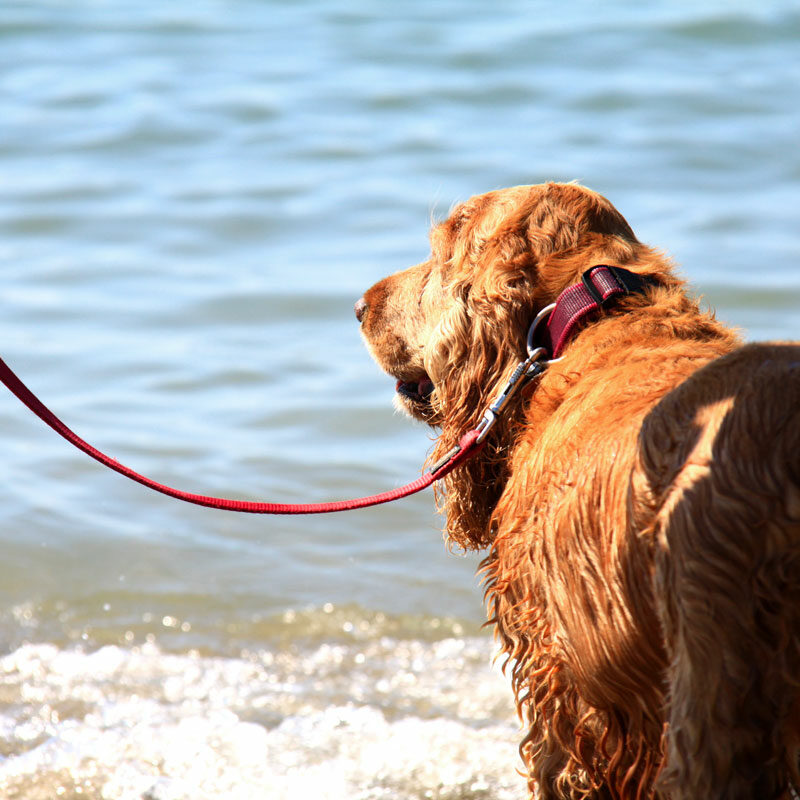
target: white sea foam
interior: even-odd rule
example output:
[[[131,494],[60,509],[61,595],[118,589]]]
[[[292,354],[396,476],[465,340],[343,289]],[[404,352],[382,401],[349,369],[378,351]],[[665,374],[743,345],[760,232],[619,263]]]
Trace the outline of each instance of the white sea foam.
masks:
[[[86,797],[98,800],[183,800],[310,797],[373,800],[380,798],[522,798],[524,783],[515,772],[518,733],[505,680],[490,670],[490,645],[485,639],[447,640],[432,643],[384,639],[347,645],[324,644],[304,652],[257,652],[237,659],[166,653],[153,644],[130,649],[110,645],[90,653],[46,644],[26,644],[0,660],[5,709],[0,718],[0,740],[7,756],[0,764],[0,796],[35,798]]]

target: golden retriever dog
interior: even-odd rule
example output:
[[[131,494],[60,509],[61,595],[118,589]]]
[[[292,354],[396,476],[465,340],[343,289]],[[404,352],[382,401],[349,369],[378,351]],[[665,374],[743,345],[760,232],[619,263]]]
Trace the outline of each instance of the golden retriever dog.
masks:
[[[525,354],[530,322],[595,265],[609,265],[640,277],[640,286],[579,321],[557,358],[547,353],[545,369],[510,401],[477,455],[444,478],[437,493],[450,544],[489,551],[483,563],[488,608],[511,679],[525,734],[520,747],[532,794],[541,798],[668,798],[678,800],[797,799],[800,715],[800,345],[742,343],[736,334],[699,306],[664,255],[639,242],[625,219],[605,198],[576,184],[549,184],[496,190],[466,201],[432,231],[430,259],[378,282],[355,305],[364,338],[377,363],[396,379],[398,405],[439,432],[430,460],[435,463],[472,429]]]

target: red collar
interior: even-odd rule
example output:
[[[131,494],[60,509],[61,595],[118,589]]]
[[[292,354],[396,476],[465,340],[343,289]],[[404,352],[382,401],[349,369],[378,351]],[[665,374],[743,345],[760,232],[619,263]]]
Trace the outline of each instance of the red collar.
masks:
[[[588,317],[613,304],[616,298],[633,293],[643,293],[648,287],[658,284],[651,276],[643,276],[619,267],[604,265],[599,265],[586,270],[581,277],[581,283],[570,286],[561,293],[555,303],[540,312],[530,329],[528,337],[529,351],[536,346],[543,347],[552,359],[560,357],[567,343],[579,324]]]

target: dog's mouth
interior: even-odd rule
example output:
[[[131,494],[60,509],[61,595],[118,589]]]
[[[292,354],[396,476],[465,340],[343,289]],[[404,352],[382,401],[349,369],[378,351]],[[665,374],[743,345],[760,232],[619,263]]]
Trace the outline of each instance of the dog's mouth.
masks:
[[[409,408],[412,414],[426,418],[430,416],[431,410],[430,397],[435,387],[429,376],[425,375],[415,380],[397,380],[396,391],[404,405]]]

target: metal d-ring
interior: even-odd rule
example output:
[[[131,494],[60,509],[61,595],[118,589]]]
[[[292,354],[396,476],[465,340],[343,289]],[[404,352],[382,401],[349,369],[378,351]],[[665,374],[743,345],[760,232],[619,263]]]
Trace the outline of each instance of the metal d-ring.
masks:
[[[552,312],[556,308],[556,303],[553,303],[540,310],[534,319],[529,328],[527,335],[526,346],[529,357],[532,357],[539,348],[534,345],[534,341],[537,330],[539,326]]]

